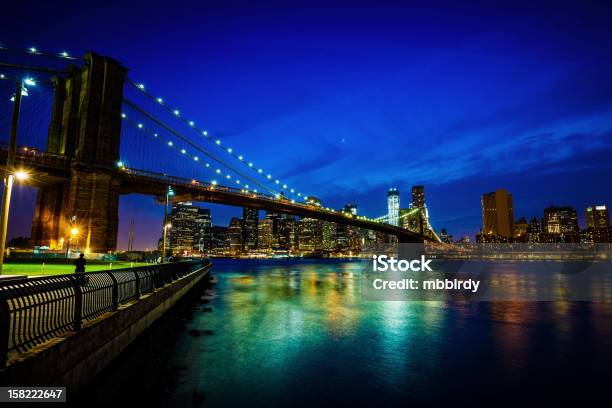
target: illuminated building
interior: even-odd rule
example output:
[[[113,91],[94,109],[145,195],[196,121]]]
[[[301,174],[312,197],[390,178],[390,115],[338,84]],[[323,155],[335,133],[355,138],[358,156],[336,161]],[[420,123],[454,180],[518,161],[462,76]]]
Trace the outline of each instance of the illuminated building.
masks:
[[[300,252],[311,252],[322,249],[322,240],[323,236],[322,225],[322,221],[311,218],[303,218],[299,221],[298,228],[298,248]]]
[[[273,232],[273,228],[274,220],[267,217],[259,221],[258,228],[258,247],[264,249],[276,247],[278,243]]]
[[[425,198],[424,185],[416,185],[412,187],[412,201],[411,208],[417,208],[421,211],[419,215],[418,213],[414,219],[417,224],[417,229],[414,231],[420,231],[420,226],[421,218],[422,216],[423,231],[429,230],[429,226],[428,211],[426,205]]]
[[[579,242],[579,228],[578,224],[577,213],[575,209],[569,206],[559,207],[552,206],[545,209],[542,228],[545,242]]]
[[[243,207],[242,228],[242,242],[243,250],[245,251],[257,249],[258,243],[258,233],[259,213],[257,209],[247,207]]]
[[[335,223],[326,221],[322,221],[322,249],[329,252],[336,250],[336,241],[337,227]]]
[[[173,204],[169,219],[172,226],[169,230],[168,240],[170,249],[172,254],[185,255],[191,255],[194,250],[201,252],[209,249],[210,245],[210,231],[211,223],[210,210],[195,206],[190,202],[178,202]]]
[[[536,243],[540,242],[540,235],[542,231],[541,226],[540,220],[534,216],[530,221],[527,226],[527,241],[530,243]]]
[[[234,217],[230,220],[228,230],[227,239],[229,243],[230,250],[233,254],[237,254],[242,252],[242,220],[238,218]]]
[[[527,231],[528,227],[528,225],[527,221],[525,217],[521,217],[515,224],[514,235],[515,239],[520,242],[526,242],[528,239]]]
[[[218,226],[211,226],[211,243],[210,248],[212,252],[217,253],[224,253],[226,249],[230,247],[228,239],[228,227]]]
[[[399,192],[397,188],[391,188],[388,192],[388,223],[395,226],[399,226],[399,216],[400,196]]]
[[[483,235],[502,237],[506,239],[514,237],[514,217],[512,197],[510,193],[503,189],[500,189],[494,192],[483,194],[482,199]],[[487,242],[496,242],[496,239],[487,238]],[[501,239],[502,243],[505,240]]]
[[[586,224],[587,228],[606,228],[610,226],[609,212],[606,205],[594,205],[586,208],[585,212]]]

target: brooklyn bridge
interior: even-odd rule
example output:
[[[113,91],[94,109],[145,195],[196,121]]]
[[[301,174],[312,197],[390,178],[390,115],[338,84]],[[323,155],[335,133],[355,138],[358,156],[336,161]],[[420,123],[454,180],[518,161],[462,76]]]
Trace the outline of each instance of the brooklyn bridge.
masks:
[[[398,242],[407,243],[436,239],[432,231],[415,232],[390,223],[384,218],[373,219],[343,212],[315,204],[309,198],[318,194],[302,192],[274,176],[252,161],[239,154],[185,116],[170,102],[150,92],[147,86],[130,79],[127,68],[114,59],[89,52],[82,58],[74,58],[66,54],[45,54],[34,49],[22,50],[0,49],[0,56],[26,55],[28,63],[0,61],[1,81],[15,86],[12,134],[4,138],[0,154],[0,163],[6,175],[25,170],[30,176],[24,182],[38,188],[32,227],[32,240],[35,245],[57,247],[77,221],[87,251],[99,253],[116,250],[119,218],[119,197],[125,194],[144,194],[163,199],[169,186],[174,190],[176,201],[200,201],[265,210],[339,223],[380,232],[397,237]]]

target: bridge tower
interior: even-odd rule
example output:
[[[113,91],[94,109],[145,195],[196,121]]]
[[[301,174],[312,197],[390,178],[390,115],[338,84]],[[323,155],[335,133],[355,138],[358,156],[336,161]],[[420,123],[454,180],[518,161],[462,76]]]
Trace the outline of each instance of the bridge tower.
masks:
[[[36,245],[48,245],[59,250],[71,237],[71,230],[75,227],[78,231],[71,244],[92,252],[106,252],[116,248],[120,180],[116,177],[115,167],[119,157],[123,87],[127,71],[118,61],[92,53],[85,55],[85,64],[81,67],[71,66],[66,77],[55,77],[54,82],[55,93],[48,135],[48,152],[65,155],[70,162],[70,176],[67,182],[42,187],[38,192],[32,229],[32,238]]]

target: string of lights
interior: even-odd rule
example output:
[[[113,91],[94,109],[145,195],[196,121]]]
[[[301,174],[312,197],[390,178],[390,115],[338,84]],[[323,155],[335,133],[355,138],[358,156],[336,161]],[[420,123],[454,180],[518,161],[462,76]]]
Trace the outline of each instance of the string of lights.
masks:
[[[226,162],[196,144],[176,130],[151,114],[133,102],[124,98],[124,103],[131,108],[137,111],[159,126],[196,150],[200,153],[208,157],[214,161],[227,168],[244,179],[248,180],[254,184],[259,186],[275,195],[279,195],[278,192],[270,188],[256,180],[248,176],[237,170]],[[145,130],[145,126],[141,123],[137,123],[137,128],[141,130]],[[158,138],[159,134],[155,132],[151,132],[153,137]],[[194,156],[195,162],[200,162],[199,156]],[[168,146],[172,148],[173,142],[168,140]],[[127,114],[123,113],[122,118],[127,120]],[[216,174],[222,174],[221,169],[217,169]],[[181,153],[186,153],[186,149],[181,149]],[[226,178],[230,179],[231,175],[227,173]],[[238,178],[235,183],[240,184],[240,180]],[[206,167],[210,167],[210,163],[206,163]]]
[[[163,98],[155,96],[146,90],[144,84],[135,82],[128,77],[128,82],[134,87],[185,124],[203,137],[211,142],[244,165],[259,176],[283,189],[283,193],[289,192],[291,194],[300,197],[307,201],[308,196],[302,193],[273,177],[272,174],[268,173],[262,168],[255,166],[253,162],[248,160],[242,155],[235,153],[231,147],[224,146],[219,138],[213,138],[208,131],[197,126],[195,122],[182,116],[179,110],[168,105]]]
[[[81,60],[78,58],[71,56],[69,52],[65,50],[55,53],[42,51],[35,47],[30,47],[26,49],[12,48],[5,47],[0,44],[0,51],[26,54],[40,56],[59,58],[67,60]]]

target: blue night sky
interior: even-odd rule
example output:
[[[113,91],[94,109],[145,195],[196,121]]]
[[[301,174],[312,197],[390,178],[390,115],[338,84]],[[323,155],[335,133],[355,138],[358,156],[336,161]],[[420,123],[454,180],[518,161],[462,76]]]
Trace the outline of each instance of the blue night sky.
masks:
[[[428,2],[427,6],[404,3],[315,2],[217,1],[145,3],[109,1],[63,7],[58,3],[12,7],[22,16],[15,27],[12,12],[2,12],[0,40],[7,46],[83,53],[90,50],[116,58],[130,69],[130,77],[170,101],[232,147],[287,182],[337,208],[356,201],[360,213],[376,217],[386,212],[386,192],[390,186],[400,188],[402,206],[408,206],[410,185],[424,183],[432,224],[457,236],[475,234],[481,225],[480,194],[504,187],[513,193],[516,217],[539,217],[550,203],[577,207],[583,225],[584,207],[593,204],[611,204],[612,146],[612,5],[552,2],[546,5],[492,2],[488,5],[458,2]],[[158,238],[162,208],[147,197],[122,197],[119,247],[125,246],[129,218],[136,219],[136,247],[152,247]],[[14,198],[18,205],[10,224],[12,235],[29,235],[34,192],[21,187]],[[224,225],[241,210],[236,208],[213,206],[213,223]],[[80,18],[86,10],[92,17]]]

